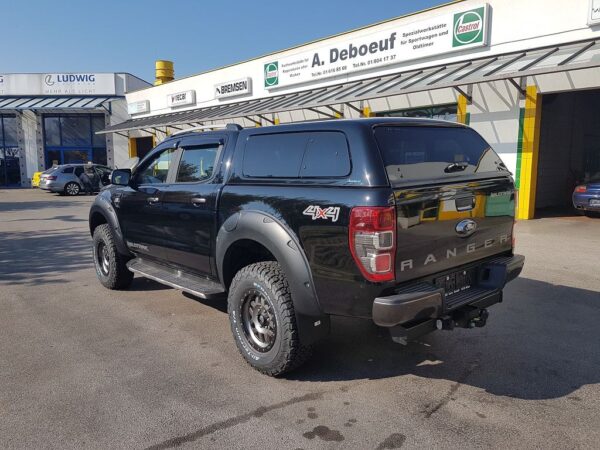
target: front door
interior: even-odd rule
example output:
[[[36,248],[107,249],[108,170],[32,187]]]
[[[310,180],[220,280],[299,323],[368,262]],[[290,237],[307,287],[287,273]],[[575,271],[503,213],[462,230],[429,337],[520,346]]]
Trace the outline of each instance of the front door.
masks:
[[[131,186],[118,191],[113,201],[117,208],[119,219],[126,243],[130,250],[136,254],[157,259],[164,260],[170,237],[165,232],[165,213],[162,203],[163,192],[169,187],[171,163],[175,160],[177,149],[168,147],[156,153],[153,157],[146,161],[133,175]]]
[[[164,190],[162,200],[165,216],[165,234],[169,240],[169,247],[166,258],[172,263],[185,268],[185,270],[208,276],[212,275],[211,264],[211,253],[215,235],[217,200],[221,182],[217,173],[220,156],[224,141],[213,138],[209,140],[205,138],[180,143],[181,152],[173,184]]]

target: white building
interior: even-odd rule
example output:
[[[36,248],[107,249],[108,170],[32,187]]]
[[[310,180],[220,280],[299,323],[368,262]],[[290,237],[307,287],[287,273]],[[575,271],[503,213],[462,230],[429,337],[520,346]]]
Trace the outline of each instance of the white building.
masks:
[[[150,84],[132,75],[124,73],[52,73],[18,74],[0,74],[0,186],[30,186],[33,174],[56,164],[90,161],[111,166],[124,164],[128,156],[128,140],[118,135],[98,135],[94,132],[128,118],[125,96],[126,91],[148,87]]]
[[[193,126],[229,122],[255,126],[319,119],[351,118],[378,115],[437,117],[470,124],[488,140],[514,174],[519,190],[519,218],[532,218],[537,208],[567,206],[575,183],[599,175],[600,164],[600,42],[600,0],[490,0],[486,1],[464,0],[401,17],[232,65],[126,94],[132,119],[107,127],[106,131],[130,137],[132,157],[138,139],[161,138],[174,131]]]

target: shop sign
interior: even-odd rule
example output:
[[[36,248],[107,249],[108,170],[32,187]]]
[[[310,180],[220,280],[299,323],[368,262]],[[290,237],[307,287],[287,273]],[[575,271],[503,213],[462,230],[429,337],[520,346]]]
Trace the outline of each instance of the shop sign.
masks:
[[[150,104],[149,100],[143,100],[141,101],[133,102],[127,104],[128,113],[131,115],[146,113],[150,112]]]
[[[110,95],[115,95],[115,85],[114,74],[100,73],[51,73],[42,75],[42,95],[93,95],[97,94]]]
[[[231,81],[228,81],[214,85],[215,93],[215,98],[221,98],[237,96],[244,95],[248,95],[252,93],[252,79],[248,77],[248,78],[239,79]]]
[[[450,13],[400,26],[393,27],[332,45],[274,60],[268,61],[264,64],[264,88],[269,89],[313,81],[394,64],[399,64],[409,61],[488,45],[489,23],[490,14],[488,3],[455,13]]]
[[[105,95],[110,96],[115,95],[115,75],[111,73],[47,73],[43,74],[0,74],[0,95]]]
[[[170,94],[167,97],[167,102],[169,107],[175,107],[189,105],[194,105],[196,102],[195,90],[191,90],[182,92]]]
[[[600,24],[600,0],[590,0],[589,4],[588,25],[593,25]]]

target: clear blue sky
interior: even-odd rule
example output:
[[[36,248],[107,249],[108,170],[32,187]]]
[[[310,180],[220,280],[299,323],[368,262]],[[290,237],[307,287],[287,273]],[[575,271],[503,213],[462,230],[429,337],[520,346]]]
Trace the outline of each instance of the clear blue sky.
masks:
[[[64,0],[58,1],[36,0],[0,0],[2,40],[0,47],[0,73],[21,72],[129,72],[149,81],[154,77],[154,62],[157,58],[174,60],[177,78],[233,63],[309,41],[447,2],[447,0],[304,0],[280,2],[224,0],[217,1],[167,0],[94,0],[88,1]]]

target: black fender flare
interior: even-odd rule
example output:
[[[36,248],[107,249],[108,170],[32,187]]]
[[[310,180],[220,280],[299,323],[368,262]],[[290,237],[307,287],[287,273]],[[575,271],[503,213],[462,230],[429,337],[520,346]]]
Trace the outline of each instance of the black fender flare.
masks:
[[[92,236],[100,215],[105,219],[102,221],[108,223],[114,234],[114,239],[118,252],[124,255],[131,255],[131,254],[127,246],[118,220],[117,215],[111,200],[111,194],[109,190],[104,190],[96,196],[95,200],[90,209],[89,216],[89,221],[90,233]]]
[[[307,345],[313,343],[329,334],[330,325],[329,316],[323,313],[316,293],[308,260],[302,248],[296,235],[286,226],[276,218],[261,211],[242,211],[234,214],[227,219],[220,228],[217,235],[215,252],[217,271],[221,282],[225,284],[224,275],[224,262],[227,251],[234,243],[240,240],[252,240],[264,246],[278,261],[286,275],[292,296],[301,343]]]

